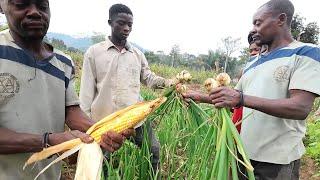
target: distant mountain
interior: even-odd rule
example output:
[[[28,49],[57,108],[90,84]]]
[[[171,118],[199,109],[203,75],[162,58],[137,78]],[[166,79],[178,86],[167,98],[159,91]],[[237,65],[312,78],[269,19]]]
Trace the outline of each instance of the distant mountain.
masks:
[[[73,47],[78,49],[82,51],[86,51],[92,44],[91,37],[87,36],[88,37],[77,37],[65,34],[60,33],[48,32],[46,36],[50,39],[53,38],[58,39],[64,41],[64,44],[69,47]],[[135,43],[131,42],[132,45],[136,47],[141,51],[144,53],[144,52],[148,51]]]
[[[69,47],[73,47],[81,50],[84,51],[90,46],[92,45],[91,38],[89,37],[74,37],[70,35],[59,33],[48,32],[46,36],[50,39],[53,38],[58,39],[64,41],[64,44],[68,46]]]

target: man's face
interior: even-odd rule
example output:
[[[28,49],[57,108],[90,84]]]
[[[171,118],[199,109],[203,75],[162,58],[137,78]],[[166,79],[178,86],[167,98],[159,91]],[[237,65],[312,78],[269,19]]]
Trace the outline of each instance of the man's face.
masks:
[[[17,35],[25,39],[42,39],[46,34],[49,27],[50,18],[50,14],[49,1],[47,0],[8,0],[8,4],[4,12],[6,16],[10,30]]]
[[[112,31],[112,35],[116,37],[117,39],[122,40],[126,40],[128,37],[132,29],[133,20],[133,16],[129,14],[124,13],[120,13],[112,17],[111,21],[109,21],[109,23],[111,27]]]
[[[270,45],[273,41],[278,32],[277,19],[277,18],[273,16],[269,9],[266,7],[262,7],[258,9],[253,18],[253,30],[250,32],[253,33],[253,38],[255,42],[258,46],[262,46],[263,44]]]
[[[261,47],[256,44],[257,43],[253,43],[249,46],[249,50],[250,56],[254,56],[258,54],[259,54]]]

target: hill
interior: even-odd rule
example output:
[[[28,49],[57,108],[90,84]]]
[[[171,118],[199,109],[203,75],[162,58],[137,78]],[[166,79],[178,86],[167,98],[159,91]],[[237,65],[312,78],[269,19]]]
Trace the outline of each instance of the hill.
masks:
[[[78,49],[84,52],[85,51],[93,44],[91,40],[91,36],[88,36],[78,37],[66,34],[52,32],[48,32],[47,34],[47,38],[51,39],[53,38],[58,39],[63,41],[65,45],[69,47],[73,47]],[[131,42],[131,44],[139,49],[139,50],[143,52],[143,53],[148,51],[135,43]]]

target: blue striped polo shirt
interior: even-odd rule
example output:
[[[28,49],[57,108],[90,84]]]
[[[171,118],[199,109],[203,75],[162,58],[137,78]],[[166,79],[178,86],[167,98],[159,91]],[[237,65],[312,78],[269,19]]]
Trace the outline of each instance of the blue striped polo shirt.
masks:
[[[244,73],[235,89],[242,90],[247,95],[270,99],[282,99],[289,98],[289,91],[294,89],[307,91],[320,96],[320,49],[316,46],[295,41],[287,46],[275,50],[267,54],[259,56],[247,63]],[[294,120],[275,117],[249,108],[244,108],[244,117],[249,116],[244,120],[242,125],[241,136],[244,142],[245,147],[248,152],[250,158],[257,161],[281,164],[288,164],[297,159],[301,158],[305,150],[302,140],[305,135],[306,129],[306,120]]]
[[[48,132],[64,132],[64,127],[66,114],[65,110],[66,106],[75,105],[79,104],[78,98],[74,90],[74,68],[72,60],[60,51],[55,50],[52,56],[46,59],[40,61],[35,59],[31,54],[14,43],[14,42],[8,30],[0,34],[0,128],[6,128],[20,133],[41,134]],[[34,178],[40,170],[41,170],[52,160],[47,160],[36,163],[35,167],[29,166],[24,172],[22,168],[30,153],[20,153],[22,154],[0,155],[0,179],[19,179],[30,180]],[[49,168],[40,178],[44,180],[60,178],[61,164],[57,164]]]

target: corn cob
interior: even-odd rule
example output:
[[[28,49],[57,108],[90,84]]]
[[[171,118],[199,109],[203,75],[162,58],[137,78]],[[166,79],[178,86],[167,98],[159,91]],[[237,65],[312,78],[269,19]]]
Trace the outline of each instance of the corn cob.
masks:
[[[105,133],[111,130],[115,131],[115,132],[119,133],[129,128],[132,128],[143,122],[146,117],[164,102],[166,101],[166,97],[162,97],[149,102],[138,103],[116,112],[106,117],[92,126],[92,127],[88,129],[87,134],[89,134],[93,137],[95,142],[99,143],[101,140],[101,136]],[[69,150],[81,144],[81,140],[79,138],[67,141],[58,145],[52,146],[43,150],[42,152],[35,153],[29,158],[25,164],[24,169],[28,165],[35,162],[42,160],[54,154],[64,151]]]

